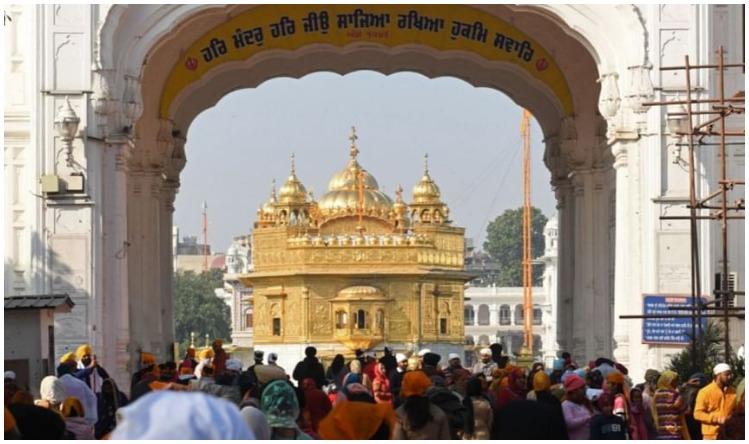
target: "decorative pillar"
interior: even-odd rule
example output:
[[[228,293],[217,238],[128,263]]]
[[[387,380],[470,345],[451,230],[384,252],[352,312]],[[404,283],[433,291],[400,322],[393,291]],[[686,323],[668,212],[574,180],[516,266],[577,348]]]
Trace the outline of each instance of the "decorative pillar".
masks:
[[[115,161],[113,219],[112,227],[109,233],[115,248],[113,256],[106,258],[105,262],[112,263],[111,284],[104,287],[107,292],[107,301],[113,301],[117,311],[115,354],[116,358],[116,381],[120,387],[129,388],[129,377],[135,370],[130,366],[132,350],[130,342],[130,308],[128,270],[130,241],[128,235],[128,185],[129,165],[132,147],[128,141],[116,146]]]
[[[612,153],[615,159],[614,166],[616,173],[616,211],[615,234],[616,243],[615,250],[614,330],[613,334],[614,344],[613,355],[616,361],[628,366],[630,360],[629,351],[630,346],[627,323],[632,321],[623,320],[618,317],[627,313],[627,302],[631,295],[630,283],[631,275],[629,268],[628,252],[625,246],[630,244],[632,239],[629,230],[628,218],[630,214],[628,196],[631,191],[629,181],[628,154],[628,147],[626,142],[617,142],[612,147]]]
[[[160,298],[162,303],[161,319],[165,345],[170,348],[165,355],[170,356],[173,352],[173,344],[182,338],[175,338],[173,287],[174,265],[172,258],[172,232],[174,208],[174,203],[180,184],[179,176],[186,163],[184,148],[186,140],[174,131],[170,136],[171,140],[160,141],[160,143],[167,143],[171,145],[171,155],[166,159],[163,186],[163,199],[160,218],[161,288]],[[174,356],[175,361],[180,356]]]

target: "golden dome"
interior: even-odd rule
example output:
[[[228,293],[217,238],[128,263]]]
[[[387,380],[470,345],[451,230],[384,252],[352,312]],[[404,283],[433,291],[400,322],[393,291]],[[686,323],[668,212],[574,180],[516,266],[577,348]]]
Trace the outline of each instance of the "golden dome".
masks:
[[[425,157],[425,168],[424,175],[418,184],[413,187],[413,204],[436,203],[440,202],[440,192],[439,188],[429,175],[428,166],[428,153]]]
[[[280,203],[302,203],[306,202],[307,193],[306,189],[298,179],[295,174],[294,157],[292,153],[291,162],[291,170],[290,175],[287,180],[280,189],[279,194]]]
[[[277,202],[276,195],[275,183],[275,179],[272,180],[272,185],[270,199],[261,206],[261,211],[263,214],[270,215],[274,214],[275,206]]]
[[[355,131],[352,127],[350,154],[351,158],[343,169],[333,176],[328,185],[328,192],[322,196],[318,202],[320,213],[324,216],[332,216],[338,214],[358,214],[360,194],[361,194],[361,207],[364,214],[377,215],[384,217],[388,216],[393,205],[392,199],[379,190],[379,186],[375,178],[358,164],[357,158],[358,150],[355,144],[356,136]]]

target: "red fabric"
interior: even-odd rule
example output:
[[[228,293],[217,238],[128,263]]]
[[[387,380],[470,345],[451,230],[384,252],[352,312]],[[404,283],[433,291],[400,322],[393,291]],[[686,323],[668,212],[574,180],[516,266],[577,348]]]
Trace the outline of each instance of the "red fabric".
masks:
[[[305,400],[306,404],[305,408],[307,411],[311,425],[312,430],[317,432],[320,421],[325,418],[332,409],[332,403],[328,396],[321,390],[316,387],[315,381],[311,378],[305,378],[302,382],[301,387],[304,392]]]
[[[226,353],[223,348],[219,348],[213,359],[214,375],[217,376],[223,374],[226,369],[226,362],[228,358]]]
[[[368,375],[370,380],[374,381],[376,375],[375,374],[375,370],[377,366],[377,361],[372,360],[371,362],[367,363],[364,367],[362,371],[364,375],[365,374]]]
[[[521,400],[521,398],[514,392],[508,388],[502,388],[498,393],[496,403],[496,407],[497,409],[501,408],[504,404],[514,401]]]
[[[385,374],[381,370],[379,364],[375,368],[375,375],[372,386],[375,399],[378,403],[390,403],[392,398],[392,394],[390,390],[390,384],[389,380]]]

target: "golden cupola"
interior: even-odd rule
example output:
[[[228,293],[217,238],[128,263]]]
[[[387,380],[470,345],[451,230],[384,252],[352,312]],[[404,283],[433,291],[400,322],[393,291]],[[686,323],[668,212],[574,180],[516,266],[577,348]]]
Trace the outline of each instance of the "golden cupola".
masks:
[[[428,162],[428,154],[425,154],[425,165],[424,174],[420,181],[413,187],[413,200],[411,206],[411,221],[414,225],[425,224],[440,225],[448,223],[449,209],[441,200],[441,196],[439,188],[429,175]]]
[[[306,189],[296,176],[295,169],[294,155],[292,153],[291,160],[291,169],[289,177],[281,187],[279,193],[279,202],[285,204],[296,204],[305,203],[307,198],[307,193]]]
[[[440,196],[441,196],[439,188],[429,175],[428,164],[428,153],[425,156],[425,167],[424,174],[420,182],[415,185],[413,189],[413,203],[420,204],[440,203]]]
[[[393,200],[381,191],[375,178],[358,163],[357,156],[359,152],[355,142],[357,138],[354,127],[352,129],[350,155],[350,159],[345,167],[332,177],[329,183],[327,192],[317,202],[320,216],[323,220],[343,216],[353,216],[361,213],[365,215],[386,219],[390,217],[393,204]]]
[[[264,226],[269,226],[273,225],[277,202],[276,194],[275,179],[273,179],[272,182],[270,197],[268,201],[264,202],[261,206],[257,211],[258,219],[256,223],[255,222],[255,227]]]

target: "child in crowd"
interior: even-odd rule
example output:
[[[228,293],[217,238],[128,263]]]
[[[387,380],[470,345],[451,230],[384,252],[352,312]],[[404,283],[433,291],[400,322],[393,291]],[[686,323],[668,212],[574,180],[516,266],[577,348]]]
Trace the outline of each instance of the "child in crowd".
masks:
[[[627,428],[623,419],[619,416],[613,414],[614,404],[614,399],[611,394],[604,392],[597,399],[598,407],[601,413],[592,418],[590,428],[590,440],[623,440],[628,439]]]

